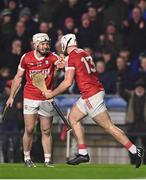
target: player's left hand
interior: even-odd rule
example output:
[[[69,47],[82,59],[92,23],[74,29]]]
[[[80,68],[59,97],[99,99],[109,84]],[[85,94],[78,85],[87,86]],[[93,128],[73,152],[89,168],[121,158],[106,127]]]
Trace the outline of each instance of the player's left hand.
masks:
[[[47,99],[51,99],[55,96],[53,96],[53,91],[52,90],[48,90],[42,93],[44,97],[45,96]]]

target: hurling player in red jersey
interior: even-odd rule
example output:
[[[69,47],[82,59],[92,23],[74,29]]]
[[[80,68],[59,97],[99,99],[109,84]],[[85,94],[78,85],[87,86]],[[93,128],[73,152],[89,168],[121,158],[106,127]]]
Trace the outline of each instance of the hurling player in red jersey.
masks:
[[[10,96],[6,103],[7,107],[12,107],[14,100],[14,96],[21,83],[25,71],[26,74],[26,82],[23,95],[24,97],[24,107],[23,114],[24,112],[25,129],[23,139],[24,160],[26,167],[35,167],[34,163],[31,161],[30,154],[33,138],[33,130],[35,126],[38,116],[40,120],[40,125],[42,136],[42,144],[44,152],[44,158],[45,160],[44,165],[48,167],[51,163],[51,130],[54,112],[54,110],[51,103],[44,97],[39,89],[33,86],[32,82],[32,78],[31,78],[34,73],[42,73],[45,75],[45,79],[46,85],[48,89],[52,89],[52,87],[55,65],[58,68],[63,68],[64,65],[55,53],[50,52],[50,40],[47,34],[43,33],[38,33],[33,36],[34,51],[30,51],[23,55],[21,59],[19,64],[17,73],[14,78],[12,85]]]
[[[88,114],[95,122],[106,130],[110,134],[120,143],[128,150],[132,153],[135,158],[136,169],[141,165],[143,153],[143,149],[140,147],[136,147],[128,138],[123,131],[114,125],[111,120],[105,105],[104,100],[104,89],[102,85],[99,81],[94,63],[91,56],[88,55],[84,50],[77,48],[76,38],[74,34],[68,34],[63,36],[61,40],[62,51],[63,51],[65,55],[68,55],[68,59],[66,63],[66,69],[65,78],[63,82],[55,89],[53,91],[49,90],[43,94],[49,99],[63,92],[72,85],[75,78],[81,94],[81,96],[74,106],[72,108],[68,119],[72,127],[74,133],[77,140],[78,146],[78,153],[75,158],[72,159],[66,162],[71,165],[75,165],[79,164],[83,162],[89,162],[89,157],[85,143],[83,131],[81,126],[80,121],[83,118]]]

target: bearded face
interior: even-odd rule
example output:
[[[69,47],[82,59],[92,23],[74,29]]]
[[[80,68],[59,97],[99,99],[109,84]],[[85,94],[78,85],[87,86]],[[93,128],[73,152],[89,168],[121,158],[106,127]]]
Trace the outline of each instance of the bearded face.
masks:
[[[47,55],[49,53],[50,49],[50,45],[48,41],[44,41],[42,42],[41,42],[35,47],[36,51],[37,51],[43,56]]]

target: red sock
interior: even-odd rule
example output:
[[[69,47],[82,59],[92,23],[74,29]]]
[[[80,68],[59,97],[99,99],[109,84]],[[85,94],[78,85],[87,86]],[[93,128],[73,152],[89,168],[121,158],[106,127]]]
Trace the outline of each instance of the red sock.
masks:
[[[125,145],[125,147],[126,149],[133,154],[136,154],[137,150],[135,145],[130,141]]]
[[[125,148],[128,150],[133,144],[130,140],[126,145],[125,143]]]
[[[86,144],[78,144],[78,149],[86,149]]]
[[[88,154],[86,146],[86,144],[78,144],[78,153],[82,155],[87,155]]]

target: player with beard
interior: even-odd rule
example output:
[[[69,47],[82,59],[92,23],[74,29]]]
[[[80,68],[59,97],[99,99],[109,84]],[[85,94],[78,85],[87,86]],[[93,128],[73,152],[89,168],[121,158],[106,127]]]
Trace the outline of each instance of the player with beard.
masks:
[[[42,136],[42,144],[44,152],[44,160],[45,158],[44,165],[50,168],[51,160],[51,130],[54,112],[51,102],[50,104],[42,94],[40,90],[33,86],[32,81],[32,75],[36,73],[42,73],[45,75],[45,79],[46,85],[48,89],[52,89],[55,65],[58,68],[63,68],[64,64],[58,56],[50,51],[50,40],[47,34],[43,33],[38,33],[33,36],[34,51],[26,52],[22,57],[19,64],[17,73],[14,78],[11,89],[11,92],[6,104],[8,107],[12,107],[14,101],[14,97],[21,83],[25,71],[26,73],[26,82],[23,93],[24,99],[23,106],[24,110],[23,111],[24,115],[25,129],[23,138],[23,142],[24,160],[26,167],[35,167],[35,165],[32,161],[30,155],[31,148],[33,139],[33,130],[35,127],[36,122],[39,116],[40,121],[40,125]]]

